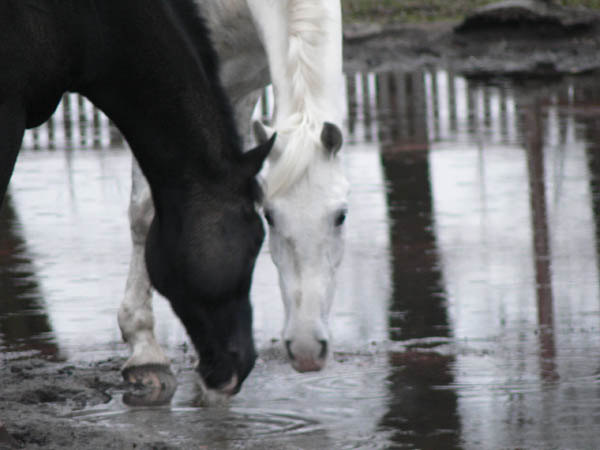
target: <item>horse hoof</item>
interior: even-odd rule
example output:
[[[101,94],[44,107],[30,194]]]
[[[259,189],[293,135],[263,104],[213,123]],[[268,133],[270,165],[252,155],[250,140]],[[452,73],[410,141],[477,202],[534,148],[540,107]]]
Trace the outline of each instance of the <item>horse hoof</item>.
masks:
[[[124,403],[130,406],[155,406],[168,404],[171,400],[177,388],[177,380],[171,371],[168,366],[156,365],[144,365],[131,367],[124,369],[122,373],[125,380],[133,389],[123,394],[123,399]]]

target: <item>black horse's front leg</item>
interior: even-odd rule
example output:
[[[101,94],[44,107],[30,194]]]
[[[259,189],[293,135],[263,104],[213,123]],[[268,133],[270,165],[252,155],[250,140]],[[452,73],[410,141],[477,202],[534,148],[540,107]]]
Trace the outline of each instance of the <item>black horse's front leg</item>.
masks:
[[[24,107],[20,99],[11,99],[3,102],[0,106],[0,207],[10,180],[21,144],[25,128],[25,124],[26,120]]]

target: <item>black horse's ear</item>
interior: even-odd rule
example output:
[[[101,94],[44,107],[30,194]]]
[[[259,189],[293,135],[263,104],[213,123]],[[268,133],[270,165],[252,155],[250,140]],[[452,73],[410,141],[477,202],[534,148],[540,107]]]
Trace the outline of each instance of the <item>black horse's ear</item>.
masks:
[[[256,176],[261,169],[264,162],[268,156],[274,144],[277,135],[275,132],[270,139],[254,148],[243,154],[243,158],[242,163],[245,169],[245,173],[249,176]]]
[[[338,126],[332,123],[328,122],[324,122],[323,128],[320,137],[325,149],[333,155],[335,155],[340,149],[343,143],[343,139],[341,131]]]
[[[253,130],[255,139],[258,144],[264,144],[269,140],[269,136],[272,136],[275,132],[275,130],[262,123],[261,121],[253,121]]]

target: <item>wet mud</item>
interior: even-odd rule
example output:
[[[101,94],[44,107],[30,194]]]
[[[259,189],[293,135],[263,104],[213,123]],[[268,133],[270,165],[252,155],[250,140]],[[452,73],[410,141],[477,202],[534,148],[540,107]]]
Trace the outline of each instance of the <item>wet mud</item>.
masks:
[[[551,25],[542,27],[479,27],[476,21],[458,32],[456,23],[384,27],[356,24],[346,28],[345,64],[348,73],[349,111],[347,130],[355,201],[370,205],[365,218],[349,230],[350,248],[335,309],[336,349],[324,373],[299,375],[291,370],[278,340],[281,318],[259,304],[256,309],[255,327],[260,357],[240,396],[229,407],[203,408],[196,403],[193,352],[180,328],[157,332],[173,360],[179,387],[169,406],[129,406],[127,398],[143,399],[147,390],[125,383],[119,370],[126,357],[112,309],[90,310],[104,319],[97,338],[77,333],[87,324],[67,310],[82,297],[120,300],[126,271],[128,235],[125,212],[128,190],[123,186],[118,209],[108,193],[96,194],[122,216],[122,222],[101,228],[108,241],[90,241],[88,250],[102,248],[94,267],[104,272],[67,280],[64,292],[46,282],[56,272],[39,270],[40,265],[59,270],[59,261],[45,258],[35,239],[45,240],[40,230],[19,231],[36,204],[19,203],[9,197],[0,215],[1,285],[4,303],[0,311],[0,448],[52,449],[287,448],[533,448],[541,442],[549,448],[595,448],[600,367],[596,361],[600,294],[595,269],[600,247],[597,232],[600,167],[597,154],[600,90],[591,74],[580,84],[564,81],[575,74],[592,73],[599,68],[600,30],[594,20],[581,27]],[[269,255],[261,255],[254,284],[266,303],[282,307]],[[112,152],[118,172],[114,177],[128,177],[128,169],[119,165],[128,158],[119,137],[103,131],[90,139]],[[565,202],[575,209],[582,195],[593,205],[574,218],[560,206]],[[473,112],[464,117],[453,103],[459,86]],[[25,176],[22,191],[45,189],[34,172]],[[106,278],[109,292],[91,292],[87,286],[94,277]],[[592,195],[581,194],[579,171],[589,171]],[[71,302],[53,311],[46,298],[64,297]],[[26,143],[33,149],[48,147],[37,134]],[[88,128],[70,130],[81,143]],[[517,146],[528,148],[522,164],[512,164],[520,158]],[[522,234],[514,224],[528,223],[532,231]],[[67,165],[77,166],[77,159],[67,150]],[[62,340],[53,337],[53,328],[64,328]],[[52,151],[30,157],[54,159]],[[69,223],[69,217],[58,216],[49,219]],[[565,157],[568,148],[574,148],[575,157]],[[344,298],[357,299],[356,304],[341,303]],[[68,326],[56,320],[66,313]],[[501,220],[514,212],[514,223]],[[481,147],[492,148],[483,158]],[[379,180],[374,188],[369,173]],[[159,316],[169,309],[159,305]],[[38,218],[50,214],[41,208]]]
[[[34,358],[6,362],[2,362],[2,375],[0,413],[5,421],[4,433],[0,434],[0,448],[121,448],[143,443],[130,437],[126,439],[119,437],[118,433],[97,430],[84,424],[74,424],[69,419],[61,418],[72,412],[108,403],[113,396],[124,391],[126,387],[119,372],[119,362],[110,360],[82,366],[50,361],[34,357]]]

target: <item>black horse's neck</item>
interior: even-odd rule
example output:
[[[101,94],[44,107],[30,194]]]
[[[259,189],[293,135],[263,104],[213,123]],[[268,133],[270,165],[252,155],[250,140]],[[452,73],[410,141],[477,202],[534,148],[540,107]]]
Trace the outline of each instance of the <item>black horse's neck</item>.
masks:
[[[24,108],[26,127],[37,126],[49,118],[65,90],[76,91],[86,96],[108,115],[125,136],[146,176],[154,187],[188,182],[188,174],[195,173],[191,178],[217,179],[227,184],[227,172],[239,162],[242,152],[231,109],[218,78],[217,59],[206,28],[192,0],[0,0],[0,104],[13,103]]]
[[[104,0],[90,4],[98,18],[97,31],[91,34],[92,43],[87,49],[97,45],[94,71],[90,72],[90,62],[86,63],[85,75],[75,87],[106,112],[125,136],[153,189],[189,185],[190,180],[213,179],[226,183],[228,170],[239,162],[242,152],[229,104],[218,79],[217,59],[209,39],[208,32],[190,0]]]

